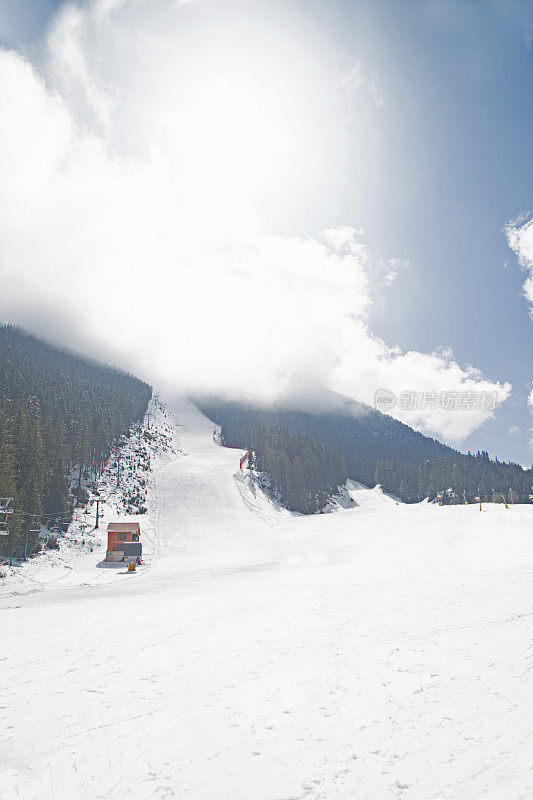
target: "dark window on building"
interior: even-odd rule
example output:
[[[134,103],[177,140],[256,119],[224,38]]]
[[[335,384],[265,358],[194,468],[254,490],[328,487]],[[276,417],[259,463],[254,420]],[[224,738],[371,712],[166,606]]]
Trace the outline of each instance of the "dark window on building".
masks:
[[[118,533],[118,540],[121,541],[125,540],[125,533]]]

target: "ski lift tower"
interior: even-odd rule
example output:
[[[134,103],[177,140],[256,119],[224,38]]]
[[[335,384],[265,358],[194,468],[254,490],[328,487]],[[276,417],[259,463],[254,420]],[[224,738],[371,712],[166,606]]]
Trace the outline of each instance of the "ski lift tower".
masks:
[[[13,497],[0,497],[0,536],[9,536],[9,515],[13,513],[13,509],[10,506],[14,499]]]

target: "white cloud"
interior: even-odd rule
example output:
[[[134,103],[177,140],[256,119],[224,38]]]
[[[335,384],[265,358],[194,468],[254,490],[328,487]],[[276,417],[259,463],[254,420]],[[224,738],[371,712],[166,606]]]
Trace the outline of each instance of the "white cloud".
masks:
[[[527,402],[529,410],[533,415],[533,388],[532,388],[527,398]],[[533,428],[528,428],[529,441],[529,445],[533,450]]]
[[[484,380],[477,370],[470,367],[463,368],[457,364],[451,351],[447,350],[425,354],[414,351],[403,353],[397,348],[390,348],[382,341],[370,335],[365,327],[359,322],[360,348],[355,340],[333,376],[336,390],[370,404],[374,404],[374,395],[377,389],[386,389],[396,397],[396,403],[389,413],[396,418],[426,433],[445,437],[448,441],[458,442],[493,415],[488,407],[493,402],[498,406],[510,396],[511,386],[507,383],[502,384]],[[471,409],[462,408],[462,394],[467,401],[469,393],[474,393]],[[402,396],[406,396],[406,407],[402,409]],[[449,408],[444,408],[443,396],[447,398]]]
[[[340,83],[348,90],[356,90],[363,85],[364,81],[362,66],[361,62],[357,61],[352,66],[343,76]]]
[[[81,8],[67,5],[50,36],[48,65],[42,75],[15,52],[0,50],[0,273],[4,279],[0,307],[3,317],[33,327],[53,338],[97,354],[110,353],[115,362],[158,384],[195,392],[210,390],[250,399],[315,398],[332,389],[371,405],[378,387],[395,392],[495,392],[499,404],[508,397],[511,387],[486,381],[475,369],[459,366],[450,352],[404,353],[373,336],[365,320],[372,300],[368,276],[372,261],[359,229],[347,225],[330,228],[316,237],[279,236],[264,227],[256,200],[274,187],[276,202],[282,202],[286,174],[301,153],[309,115],[317,112],[302,83],[286,88],[286,65],[266,66],[253,41],[243,63],[235,63],[234,47],[211,54],[203,39],[184,40],[183,48],[174,47],[174,28],[165,24],[167,3],[152,2],[148,18],[141,4],[108,1]],[[390,413],[424,431],[457,442],[493,415],[491,409],[407,411],[397,407]],[[390,260],[390,281],[402,263]],[[302,80],[308,81],[313,59],[301,72]],[[156,11],[164,16],[153,30]],[[217,28],[208,44],[221,38]]]
[[[530,314],[533,318],[533,219],[528,220],[525,215],[507,224],[505,231],[509,245],[517,255],[519,262],[528,275],[523,285],[523,293],[527,301],[530,305]],[[528,396],[527,401],[530,410],[533,414],[533,388]],[[528,432],[530,436],[529,443],[533,449],[533,430],[530,428]]]
[[[511,435],[517,435],[521,433],[521,430],[519,426],[515,425],[514,425],[509,429],[508,434]]]
[[[360,89],[365,89],[370,95],[378,108],[383,106],[383,98],[374,76],[367,76],[364,72],[362,63],[357,61],[341,76],[341,85],[348,91],[356,91]]]
[[[400,272],[407,270],[409,266],[409,261],[404,259],[403,260],[395,257],[387,259],[385,263],[381,265],[383,270],[383,276],[382,281],[385,286],[391,286],[398,276]]]
[[[524,295],[531,306],[530,313],[533,317],[533,220],[525,221],[523,217],[513,222],[509,223],[505,229],[509,245],[517,255],[521,265],[528,274],[525,282],[523,286],[523,291]]]

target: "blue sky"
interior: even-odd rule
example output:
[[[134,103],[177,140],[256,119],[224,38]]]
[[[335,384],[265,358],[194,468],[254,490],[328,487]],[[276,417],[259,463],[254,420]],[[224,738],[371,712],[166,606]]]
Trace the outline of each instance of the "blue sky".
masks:
[[[531,422],[524,400],[532,377],[533,341],[531,322],[521,290],[523,276],[501,230],[507,221],[533,208],[533,48],[533,7],[531,3],[503,2],[378,3],[340,3],[330,15],[347,47],[351,47],[378,75],[384,98],[383,152],[391,167],[379,191],[380,207],[366,208],[364,198],[354,197],[354,212],[367,232],[372,249],[397,253],[409,260],[411,268],[401,275],[395,286],[395,300],[375,316],[375,328],[389,341],[397,342],[401,347],[428,350],[440,344],[450,344],[460,362],[477,364],[486,375],[513,382],[513,397],[499,410],[497,422],[475,433],[463,446],[487,447],[501,457],[531,460],[525,438],[520,442],[506,432],[515,424],[525,431]],[[324,4],[314,4],[323,11]]]
[[[14,46],[36,40],[44,31],[57,6],[61,4],[61,0],[5,0],[0,7],[0,33],[2,41],[8,45]]]
[[[428,353],[439,347],[451,347],[459,364],[477,366],[487,379],[513,383],[513,393],[491,419],[461,442],[461,449],[486,449],[501,458],[530,464],[533,456],[527,433],[533,422],[526,400],[533,377],[532,321],[521,289],[525,277],[506,241],[504,225],[533,208],[533,5],[529,2],[455,2],[451,0],[373,0],[369,3],[344,0],[269,0],[268,9],[260,2],[191,2],[199,26],[209,13],[237,20],[247,14],[256,26],[265,16],[338,62],[342,71],[353,76],[359,94],[334,121],[336,131],[323,130],[332,149],[341,136],[343,157],[328,163],[327,179],[314,171],[305,203],[294,202],[290,217],[271,206],[265,214],[272,229],[284,236],[313,236],[319,231],[342,223],[365,229],[365,242],[377,262],[394,257],[409,263],[399,270],[393,287],[376,285],[368,321],[374,333],[392,346]],[[42,37],[58,3],[51,0],[4,0],[0,13],[0,37],[5,45],[30,53],[38,51]],[[298,193],[289,176],[285,191]]]

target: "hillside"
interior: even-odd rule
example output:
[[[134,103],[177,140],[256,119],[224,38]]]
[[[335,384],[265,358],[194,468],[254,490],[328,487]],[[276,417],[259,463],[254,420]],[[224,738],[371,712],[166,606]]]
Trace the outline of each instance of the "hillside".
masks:
[[[324,508],[332,494],[342,489],[347,479],[347,474],[344,456],[338,448],[332,448],[315,438],[298,432],[291,434],[283,428],[274,430],[259,425],[250,428],[246,442],[249,449],[247,454],[248,466],[258,473],[262,487],[268,489],[272,496],[290,510],[302,513],[313,513]]]
[[[417,502],[426,497],[434,498],[438,493],[453,489],[448,499],[453,502],[463,502],[465,496],[471,502],[480,492],[483,499],[501,501],[504,494],[513,501],[527,502],[533,479],[533,470],[523,470],[521,466],[491,460],[488,453],[464,454],[416,431],[401,422],[368,407],[351,403],[347,404],[343,413],[315,413],[279,408],[268,408],[204,398],[195,400],[200,410],[221,427],[222,438],[228,446],[257,447],[257,432],[261,426],[271,431],[283,430],[291,434],[299,433],[313,438],[343,454],[348,477],[368,485],[381,484],[384,490],[397,496],[406,502]]]
[[[64,350],[58,349],[12,325],[1,325],[0,330],[0,497],[14,497],[7,520],[11,535],[0,537],[0,554],[21,557],[34,551],[38,545],[38,529],[41,522],[64,529],[71,517],[73,506],[86,498],[82,486],[97,479],[104,469],[112,450],[135,422],[143,419],[151,394],[151,387],[131,375]],[[4,528],[7,517],[0,515]]]
[[[171,409],[159,410],[149,421],[167,445],[151,455],[145,514],[140,517],[145,565],[131,574],[120,564],[102,567],[105,529],[94,532],[92,553],[76,544],[61,549],[54,568],[54,554],[16,568],[20,578],[0,579],[1,654],[2,681],[0,791],[1,800],[90,798],[160,800],[180,797],[195,800],[270,800],[274,798],[416,800],[443,797],[458,800],[516,800],[532,796],[531,725],[527,698],[531,692],[530,635],[532,574],[531,506],[450,506],[399,504],[379,490],[347,483],[352,502],[329,514],[298,516],[275,504],[239,466],[240,452],[215,444],[212,423],[186,401],[174,399]],[[103,495],[113,487],[113,463],[99,483]],[[140,443],[137,437],[128,452],[133,455]]]

